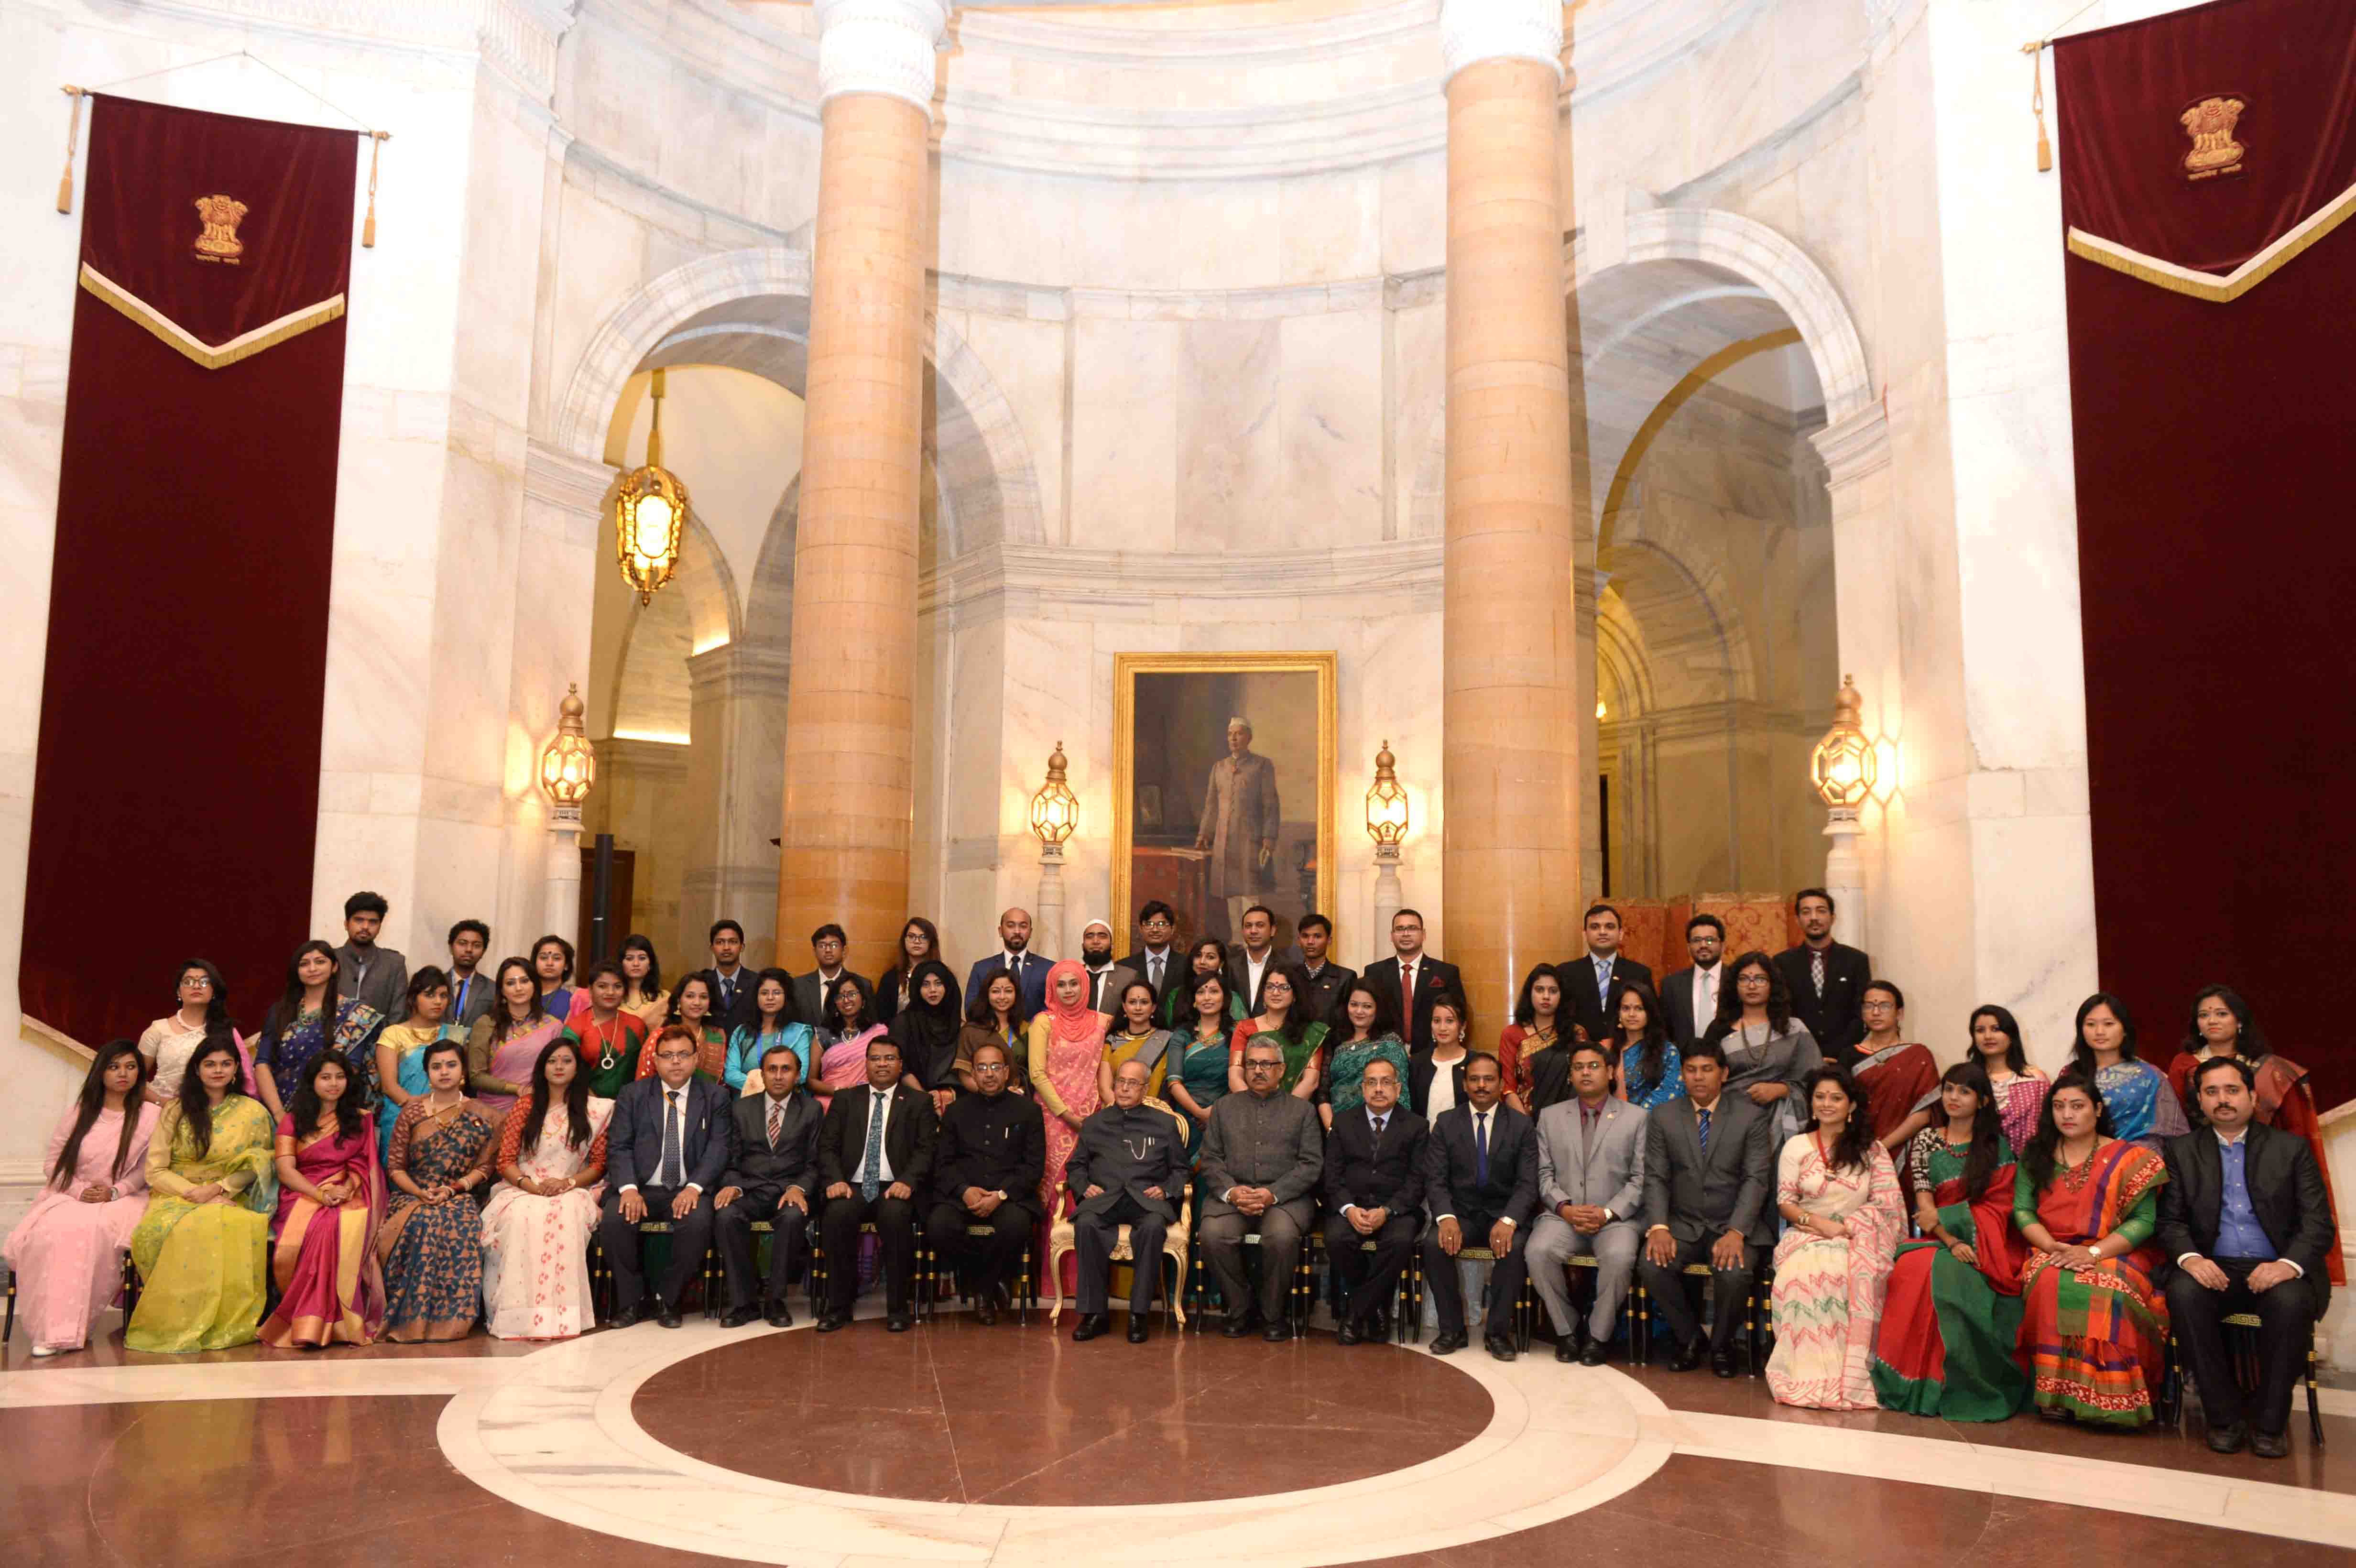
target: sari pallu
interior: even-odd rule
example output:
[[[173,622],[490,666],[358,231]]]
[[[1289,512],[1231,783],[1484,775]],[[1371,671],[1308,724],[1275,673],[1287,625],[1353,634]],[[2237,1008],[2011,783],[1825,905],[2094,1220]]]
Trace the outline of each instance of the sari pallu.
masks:
[[[472,1329],[482,1301],[481,1210],[471,1194],[455,1194],[434,1204],[392,1186],[389,1210],[374,1245],[386,1286],[385,1338],[397,1342],[464,1339]],[[438,1114],[426,1109],[422,1099],[403,1108],[391,1147],[389,1168],[423,1187],[454,1184],[477,1170],[491,1175],[498,1127],[495,1116],[468,1099]]]
[[[1943,1128],[1933,1127],[1919,1133],[1909,1150],[1918,1189],[1931,1193],[1946,1232],[1974,1248],[1975,1263],[1967,1265],[1934,1239],[1902,1243],[1892,1265],[1871,1370],[1875,1393],[1883,1408],[1948,1420],[1983,1422],[2008,1420],[2028,1402],[2028,1381],[2013,1357],[2022,1315],[2019,1274],[2024,1246],[2012,1221],[2017,1164],[2008,1146],[1976,1195],[1965,1192],[1966,1153],[1948,1144]]]
[[[1402,1088],[1409,1083],[1410,1053],[1396,1035],[1386,1035],[1372,1040],[1357,1040],[1335,1048],[1329,1058],[1325,1077],[1318,1092],[1336,1117],[1363,1109],[1362,1073],[1376,1060],[1391,1062]]]
[[[125,1348],[146,1352],[177,1353],[223,1349],[252,1342],[263,1308],[269,1215],[277,1203],[273,1122],[265,1106],[252,1097],[231,1094],[213,1109],[209,1145],[200,1157],[177,1104],[165,1109],[150,1144],[146,1175],[152,1196],[130,1242],[131,1256],[143,1282],[142,1295],[125,1332]],[[196,1187],[217,1183],[233,1198],[231,1202],[191,1203],[186,1195]]]
[[[431,1085],[424,1072],[423,1054],[426,1046],[444,1039],[458,1040],[463,1049],[465,1035],[455,1023],[446,1022],[429,1031],[408,1024],[389,1026],[379,1034],[376,1044],[394,1050],[396,1064],[395,1083],[408,1096],[416,1097],[430,1093]],[[395,1125],[404,1106],[394,1103],[390,1095],[380,1095],[376,1112],[380,1157],[390,1158]]]
[[[497,1012],[474,1026],[483,1031],[482,1070],[493,1079],[518,1086],[518,1093],[489,1090],[470,1083],[470,1095],[496,1115],[504,1115],[516,1104],[521,1092],[528,1090],[540,1052],[564,1031],[562,1019],[550,1015],[532,1027],[497,1037],[499,1024],[509,1019]],[[592,1074],[593,1093],[597,1060],[584,1051],[582,1070]],[[470,1066],[474,1055],[470,1046]]]
[[[578,1049],[593,1096],[608,1097],[651,1064],[651,1053],[645,1049],[649,1035],[641,1017],[626,1008],[619,1009],[611,1022],[598,1025],[584,991],[576,997],[583,1003],[571,1011],[563,1030],[555,1038],[569,1038]],[[528,1065],[521,1082],[528,1086],[530,1070]]]
[[[385,1322],[385,1296],[373,1241],[385,1213],[385,1186],[379,1165],[372,1121],[314,1136],[294,1154],[296,1171],[316,1187],[336,1182],[351,1195],[341,1205],[325,1206],[289,1187],[282,1187],[273,1230],[272,1274],[281,1299],[259,1332],[262,1341],[280,1349],[372,1343]],[[280,1119],[276,1136],[292,1141],[295,1136],[291,1115]]]
[[[309,1063],[331,1047],[344,1056],[351,1071],[352,1087],[346,1092],[356,1106],[374,1107],[376,1073],[372,1047],[385,1019],[377,1009],[353,997],[339,1001],[335,1026],[330,1032],[320,1011],[305,1012],[275,1037],[261,1036],[254,1041],[254,1064],[268,1066],[283,1103],[291,1104],[294,1091]]]
[[[1314,1021],[1300,1030],[1298,1038],[1275,1037],[1283,1057],[1284,1069],[1278,1092],[1291,1094],[1310,1065],[1318,1057],[1328,1033],[1328,1025]],[[1237,1027],[1230,1039],[1230,1066],[1239,1072],[1248,1042],[1262,1032],[1256,1019],[1248,1019]],[[1418,1109],[1406,1104],[1407,1079],[1402,1072],[1402,1109]]]
[[[586,1252],[599,1218],[603,1181],[549,1196],[529,1192],[502,1180],[481,1214],[482,1280],[487,1331],[496,1338],[537,1339],[573,1338],[594,1325]],[[587,1108],[590,1136],[580,1146],[570,1145],[564,1107],[552,1105],[536,1143],[527,1148],[521,1140],[530,1104],[528,1094],[504,1122],[495,1162],[498,1169],[513,1164],[523,1176],[537,1181],[570,1181],[585,1172],[603,1173],[607,1157],[606,1131],[613,1102],[592,1096]]]
[[[1173,1058],[1168,1077],[1183,1086],[1193,1101],[1207,1112],[1229,1092],[1228,1073],[1230,1060],[1228,1042],[1223,1038],[1205,1040],[1183,1032],[1173,1042]],[[1189,1141],[1187,1154],[1190,1163],[1199,1156],[1205,1125],[1189,1115]]]
[[[2076,1171],[2058,1170],[2040,1193],[2032,1188],[2025,1168],[2017,1176],[2013,1203],[2016,1224],[2041,1223],[2058,1243],[2087,1246],[2115,1232],[2127,1241],[2133,1250],[2084,1269],[2057,1267],[2051,1253],[2030,1252],[2020,1276],[2025,1312],[2017,1340],[2016,1358],[2029,1379],[2033,1403],[2087,1422],[2136,1427],[2154,1419],[2151,1391],[2160,1375],[2169,1324],[2165,1298],[2152,1276],[2164,1259],[2151,1239],[2156,1230],[2158,1189],[2168,1179],[2162,1157],[2135,1144],[2115,1140],[2103,1145]]]
[[[1869,1362],[1893,1250],[1904,1229],[1895,1171],[1887,1150],[1869,1141],[1866,1168],[1833,1168],[1826,1160],[1818,1134],[1809,1132],[1790,1138],[1779,1156],[1777,1200],[1840,1223],[1846,1234],[1834,1239],[1796,1225],[1787,1228],[1775,1250],[1772,1296],[1775,1345],[1764,1372],[1774,1399],[1785,1404],[1836,1410],[1876,1409]]]
[[[2095,1072],[2095,1081],[2116,1136],[2160,1153],[2166,1140],[2190,1130],[2182,1104],[2160,1069],[2136,1059],[2115,1062]]]
[[[849,1037],[829,1029],[818,1032],[815,1046],[819,1081],[817,1086],[823,1104],[830,1104],[833,1093],[866,1083],[866,1052],[869,1042],[887,1035],[886,1026],[877,1024]]]

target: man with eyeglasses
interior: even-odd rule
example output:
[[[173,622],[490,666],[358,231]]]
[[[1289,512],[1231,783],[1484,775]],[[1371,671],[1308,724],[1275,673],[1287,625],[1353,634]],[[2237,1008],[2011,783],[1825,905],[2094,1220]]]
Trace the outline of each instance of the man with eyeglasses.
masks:
[[[1318,1115],[1306,1100],[1280,1091],[1284,1061],[1280,1048],[1256,1038],[1244,1050],[1245,1093],[1226,1094],[1214,1104],[1201,1146],[1202,1217],[1198,1229],[1205,1259],[1226,1310],[1222,1335],[1235,1339],[1248,1333],[1254,1300],[1244,1264],[1245,1236],[1257,1232],[1262,1272],[1256,1298],[1266,1340],[1278,1343],[1292,1337],[1284,1308],[1305,1236],[1315,1216],[1314,1194],[1323,1168],[1323,1133]]]
[[[957,1096],[942,1116],[935,1150],[934,1200],[925,1230],[935,1249],[970,1273],[975,1290],[975,1320],[985,1327],[995,1323],[999,1310],[1008,1304],[1006,1281],[1015,1274],[1039,1217],[1039,1187],[1044,1168],[1044,1121],[1036,1100],[1008,1093],[1012,1067],[1004,1045],[992,1041],[975,1047],[970,1061],[976,1091]]]
[[[710,1194],[718,1190],[734,1150],[733,1097],[723,1087],[695,1074],[701,1047],[691,1027],[672,1024],[655,1040],[656,1075],[629,1083],[617,1094],[607,1134],[609,1187],[597,1234],[614,1277],[616,1311],[608,1327],[629,1327],[648,1314],[638,1226],[649,1218],[670,1222],[671,1257],[650,1310],[666,1329],[682,1327],[680,1298],[702,1262],[712,1235],[715,1211]]]

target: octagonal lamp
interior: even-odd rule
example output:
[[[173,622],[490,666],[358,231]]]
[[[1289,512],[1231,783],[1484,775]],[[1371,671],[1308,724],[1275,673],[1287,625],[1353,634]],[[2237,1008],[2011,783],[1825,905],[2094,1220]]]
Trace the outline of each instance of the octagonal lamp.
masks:
[[[1030,827],[1044,848],[1057,851],[1076,827],[1077,800],[1066,781],[1067,762],[1059,740],[1049,762],[1045,782],[1030,802]]]
[[[1815,747],[1811,758],[1811,781],[1826,805],[1837,811],[1856,811],[1874,793],[1879,764],[1874,747],[1860,724],[1862,700],[1851,677],[1846,676],[1836,700],[1836,715],[1832,725]]]
[[[1395,771],[1396,760],[1385,739],[1376,759],[1376,778],[1365,797],[1365,826],[1370,837],[1378,847],[1396,848],[1402,842],[1409,825],[1408,795],[1399,783]]]
[[[579,810],[590,793],[594,782],[594,750],[585,734],[584,706],[579,696],[577,683],[573,683],[561,705],[559,731],[542,752],[540,763],[540,784],[551,802],[562,812],[569,811],[577,821]]]

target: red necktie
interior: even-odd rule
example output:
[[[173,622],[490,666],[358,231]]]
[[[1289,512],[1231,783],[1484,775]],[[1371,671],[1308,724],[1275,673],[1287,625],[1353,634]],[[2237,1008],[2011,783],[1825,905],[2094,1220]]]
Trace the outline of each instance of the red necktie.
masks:
[[[1413,1000],[1413,965],[1403,961],[1401,965],[1403,1006],[1402,1018],[1403,1024],[1412,1037],[1414,1007]]]

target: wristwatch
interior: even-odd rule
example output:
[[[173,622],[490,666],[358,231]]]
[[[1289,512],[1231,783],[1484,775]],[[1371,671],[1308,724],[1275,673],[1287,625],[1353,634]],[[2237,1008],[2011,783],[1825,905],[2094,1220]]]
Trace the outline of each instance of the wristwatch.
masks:
[[[1002,1202],[1008,1201],[1008,1194],[1002,1189],[996,1189],[992,1191],[991,1196]]]

